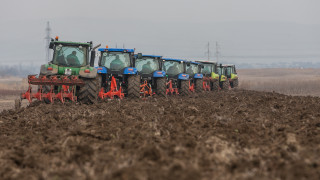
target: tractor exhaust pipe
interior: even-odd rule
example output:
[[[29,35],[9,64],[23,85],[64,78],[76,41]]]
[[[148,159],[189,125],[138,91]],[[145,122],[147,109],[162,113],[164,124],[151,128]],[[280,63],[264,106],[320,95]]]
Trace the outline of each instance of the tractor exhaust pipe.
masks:
[[[95,49],[96,49],[102,45],[100,44],[96,45],[98,46],[93,47],[91,51],[90,64],[91,67],[94,67],[94,65],[96,53]]]

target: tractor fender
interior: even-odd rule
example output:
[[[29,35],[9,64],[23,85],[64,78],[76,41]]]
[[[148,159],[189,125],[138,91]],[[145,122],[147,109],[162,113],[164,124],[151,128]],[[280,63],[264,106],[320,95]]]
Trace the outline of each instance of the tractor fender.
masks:
[[[128,75],[133,74],[137,74],[137,72],[138,72],[136,68],[132,67],[127,67],[123,70],[123,74],[127,75],[128,73]]]
[[[178,75],[178,79],[181,80],[189,80],[189,75],[187,74],[182,73]]]
[[[79,75],[80,77],[89,78],[95,78],[97,75],[97,69],[93,67],[87,66],[85,67],[81,67],[79,71]]]
[[[107,74],[107,68],[102,66],[98,66],[100,67],[94,67],[97,69],[97,73],[100,74]]]
[[[218,81],[219,77],[219,74],[217,74],[213,72],[211,74],[211,78],[213,79],[217,79]]]
[[[238,79],[238,78],[237,74],[233,74],[232,72],[231,77],[231,79],[234,80],[234,79]]]
[[[219,81],[223,82],[227,80],[227,77],[223,75],[221,75],[221,80]]]
[[[153,73],[153,77],[156,78],[161,77],[165,77],[166,74],[165,71],[154,71]]]
[[[53,75],[58,74],[58,66],[53,64],[43,64],[45,65],[41,65],[40,72],[41,75]]]
[[[194,79],[202,79],[203,78],[203,74],[197,73],[194,75]]]

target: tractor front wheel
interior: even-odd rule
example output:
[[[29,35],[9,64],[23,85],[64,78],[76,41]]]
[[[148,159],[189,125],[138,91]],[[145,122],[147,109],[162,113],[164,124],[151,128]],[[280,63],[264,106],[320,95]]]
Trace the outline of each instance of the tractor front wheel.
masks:
[[[212,82],[212,86],[211,90],[214,91],[220,90],[218,89],[220,88],[219,81],[214,81],[216,82]]]
[[[127,94],[129,98],[139,98],[140,96],[140,76],[138,75],[133,75],[128,77],[128,85],[127,90],[128,94]]]
[[[203,86],[203,79],[197,79],[195,82],[195,91],[198,93],[202,93],[204,91]]]
[[[166,97],[166,78],[157,78],[156,81],[156,91],[157,95],[162,97]]]
[[[239,86],[239,82],[238,79],[235,79],[233,83],[233,87],[236,88]]]
[[[81,78],[84,82],[84,86],[81,87],[79,91],[78,101],[85,104],[93,104],[97,102],[98,98],[98,94],[101,87],[101,77],[102,76],[98,75],[94,78]]]
[[[222,85],[222,89],[224,90],[228,90],[230,85],[229,80],[227,80],[223,82]]]
[[[183,96],[186,96],[191,94],[191,91],[189,89],[189,80],[181,80],[180,90],[180,94]]]

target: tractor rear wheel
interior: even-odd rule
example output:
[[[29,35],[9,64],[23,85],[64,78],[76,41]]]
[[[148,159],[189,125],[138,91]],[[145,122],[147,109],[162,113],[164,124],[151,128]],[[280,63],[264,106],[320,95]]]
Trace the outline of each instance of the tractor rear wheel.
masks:
[[[127,90],[129,99],[130,98],[139,98],[140,96],[140,76],[138,75],[133,75],[128,77],[128,88]]]
[[[233,87],[236,88],[239,86],[239,82],[238,79],[235,79],[233,82]]]
[[[195,82],[195,91],[198,93],[200,93],[204,91],[203,86],[203,79],[197,79]]]
[[[191,81],[187,80],[181,80],[180,93],[182,96],[186,96],[191,94],[191,91],[189,89],[189,82]]]
[[[166,78],[157,78],[156,81],[156,91],[157,95],[162,97],[166,97]]]
[[[216,82],[212,82],[212,86],[211,90],[214,91],[220,90],[219,89],[220,85],[219,87],[219,81],[214,81]]]
[[[80,102],[86,104],[93,104],[97,102],[98,98],[99,91],[101,87],[101,77],[99,74],[94,78],[81,78],[84,82],[84,86],[81,87],[79,91],[78,100]]]
[[[227,80],[223,82],[222,85],[222,89],[224,90],[228,90],[230,85],[229,80]]]

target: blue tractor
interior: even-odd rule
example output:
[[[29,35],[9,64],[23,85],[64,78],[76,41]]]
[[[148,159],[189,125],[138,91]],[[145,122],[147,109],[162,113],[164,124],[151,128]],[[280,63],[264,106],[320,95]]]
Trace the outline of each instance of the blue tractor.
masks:
[[[102,99],[109,98],[118,97],[122,99],[125,96],[132,98],[140,98],[140,76],[137,71],[134,65],[134,49],[129,49],[107,48],[100,48],[101,55],[98,63],[99,67],[97,67],[97,73],[101,76],[102,82],[102,87],[99,93],[99,98]]]
[[[163,63],[162,56],[148,55],[143,55],[140,53],[137,55],[135,55],[135,61],[134,59],[135,68],[136,68],[141,79],[140,84],[141,84],[140,89],[140,93],[144,96],[152,96],[154,93],[158,95],[163,97],[166,96],[166,74],[162,69]]]
[[[190,85],[189,90],[192,92],[197,92],[199,93],[204,91],[203,84],[203,74],[201,74],[201,69],[203,65],[202,64],[197,62],[191,62],[193,61],[186,63],[186,73],[189,75],[190,79]]]
[[[163,58],[163,69],[166,73],[167,81],[167,89],[166,93],[169,94],[174,94],[189,95],[192,93],[189,89],[190,84],[189,80],[189,76],[186,72],[186,64],[189,62],[184,60],[179,59]]]

